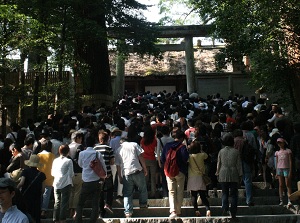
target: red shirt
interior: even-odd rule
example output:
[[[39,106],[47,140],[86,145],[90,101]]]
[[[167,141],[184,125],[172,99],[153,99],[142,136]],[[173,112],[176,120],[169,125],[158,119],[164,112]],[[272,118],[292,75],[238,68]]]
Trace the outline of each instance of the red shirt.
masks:
[[[151,144],[147,145],[144,145],[144,139],[141,140],[140,145],[143,149],[144,151],[143,155],[144,159],[152,160],[156,160],[155,154],[155,150],[157,145],[157,140],[155,137]]]

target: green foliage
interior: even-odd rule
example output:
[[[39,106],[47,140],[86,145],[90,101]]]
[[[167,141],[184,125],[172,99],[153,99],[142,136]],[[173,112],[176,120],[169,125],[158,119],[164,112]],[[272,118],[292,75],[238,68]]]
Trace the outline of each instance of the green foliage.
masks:
[[[161,19],[160,17],[159,23],[162,25],[185,25],[196,24],[200,23],[199,18],[199,17],[196,12],[196,9],[190,0],[184,0],[180,1],[176,0],[160,0],[158,4],[160,11]]]
[[[71,96],[70,98],[70,93],[71,87],[69,82],[65,82],[61,81],[62,82],[53,83],[42,86],[39,92],[38,96],[39,100],[38,105],[39,103],[39,109],[38,109],[40,117],[46,117],[49,112],[51,112],[53,108],[58,108],[63,111],[67,111],[70,110],[70,104],[71,106],[73,104]],[[57,98],[57,94],[60,94],[59,99]]]
[[[226,61],[231,62],[240,62],[242,57],[246,55],[250,57],[251,65],[252,83],[258,87],[265,86],[268,92],[283,93],[286,102],[292,103],[294,110],[300,110],[295,101],[296,95],[295,87],[292,86],[295,76],[299,74],[300,68],[299,54],[300,50],[299,38],[300,34],[300,18],[299,14],[300,8],[300,2],[295,0],[281,0],[277,1],[261,0],[245,0],[241,1],[225,0],[196,0],[191,0],[191,2],[199,13],[203,21],[208,24],[213,24],[215,28],[212,34],[217,38],[223,38],[228,46],[217,55],[218,62],[218,66],[222,67]]]

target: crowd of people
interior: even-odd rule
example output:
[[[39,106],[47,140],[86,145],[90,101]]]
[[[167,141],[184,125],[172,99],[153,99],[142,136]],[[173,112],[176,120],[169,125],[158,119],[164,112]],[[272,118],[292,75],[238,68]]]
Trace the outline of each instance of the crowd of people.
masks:
[[[80,111],[73,110],[66,114],[51,114],[46,119],[36,123],[29,119],[26,126],[22,127],[12,122],[10,132],[0,141],[0,162],[1,166],[0,193],[0,202],[5,191],[10,192],[14,204],[18,204],[13,193],[20,193],[23,197],[24,204],[21,209],[33,222],[40,222],[42,218],[48,217],[49,200],[54,196],[53,222],[65,222],[68,217],[74,218],[76,222],[82,222],[82,212],[87,199],[92,200],[91,222],[95,222],[98,217],[105,217],[107,212],[113,213],[113,199],[123,200],[125,217],[131,217],[133,213],[133,192],[139,192],[139,208],[148,208],[148,199],[155,198],[169,199],[170,210],[170,218],[181,216],[181,208],[185,190],[191,191],[191,199],[195,212],[195,216],[201,216],[197,201],[199,195],[206,210],[205,216],[210,217],[211,213],[207,190],[211,189],[217,198],[217,189],[222,188],[222,203],[223,215],[231,215],[234,219],[237,213],[238,189],[242,183],[245,187],[246,195],[246,205],[254,206],[252,180],[261,178],[265,185],[265,189],[275,188],[279,181],[279,205],[284,205],[284,185],[287,189],[287,198],[292,192],[292,175],[297,181],[300,177],[300,123],[294,123],[287,117],[277,103],[269,104],[266,99],[236,95],[225,98],[218,94],[203,98],[194,93],[177,92],[169,93],[164,91],[157,93],[148,92],[132,94],[127,93],[110,107],[105,104],[86,106]],[[98,155],[106,173],[106,179],[101,179],[91,168],[89,164]],[[176,167],[170,171],[166,167],[170,162],[170,154],[174,154]],[[3,223],[8,211],[1,206],[0,217]],[[229,205],[229,191],[231,191],[231,205]],[[206,177],[210,178],[210,183],[205,182]],[[288,198],[288,206],[293,205]],[[15,187],[16,192],[12,192]]]

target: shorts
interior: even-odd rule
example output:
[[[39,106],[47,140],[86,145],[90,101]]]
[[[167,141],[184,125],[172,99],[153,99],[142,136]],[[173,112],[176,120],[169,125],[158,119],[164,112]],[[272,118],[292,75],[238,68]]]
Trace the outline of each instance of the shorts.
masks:
[[[277,175],[280,176],[288,177],[290,170],[289,168],[280,168],[278,169],[277,170]]]

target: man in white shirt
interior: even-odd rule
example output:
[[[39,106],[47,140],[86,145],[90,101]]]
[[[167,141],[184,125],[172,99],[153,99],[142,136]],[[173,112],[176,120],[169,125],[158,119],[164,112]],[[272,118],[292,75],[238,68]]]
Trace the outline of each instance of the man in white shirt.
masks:
[[[82,169],[82,178],[83,182],[81,191],[76,211],[75,223],[83,223],[82,218],[83,208],[86,200],[91,199],[92,203],[92,212],[90,218],[90,222],[96,222],[98,217],[99,211],[99,206],[100,194],[103,184],[103,182],[97,174],[90,167],[90,162],[95,159],[96,155],[98,152],[93,149],[96,143],[96,139],[94,135],[87,133],[85,140],[87,148],[83,151],[79,153],[78,164]],[[106,166],[103,158],[101,154],[98,154],[98,157],[105,171],[107,172]]]
[[[133,196],[134,186],[137,186],[139,193],[139,202],[140,208],[146,208],[148,207],[147,203],[148,195],[146,182],[147,168],[142,154],[144,151],[138,144],[134,142],[123,142],[120,147],[117,151],[115,155],[116,162],[118,173],[119,181],[123,184],[124,206],[124,212],[126,218],[131,218],[133,211],[133,201],[132,203]]]

